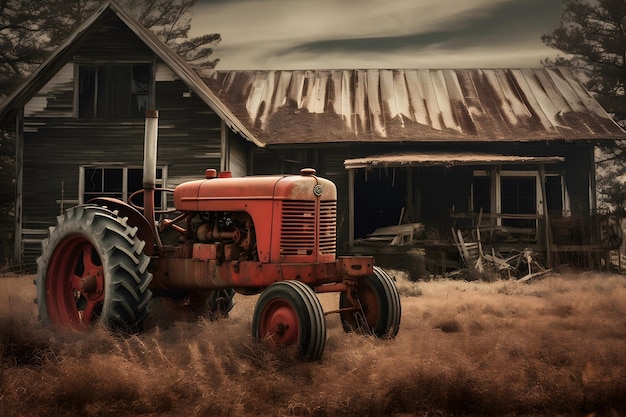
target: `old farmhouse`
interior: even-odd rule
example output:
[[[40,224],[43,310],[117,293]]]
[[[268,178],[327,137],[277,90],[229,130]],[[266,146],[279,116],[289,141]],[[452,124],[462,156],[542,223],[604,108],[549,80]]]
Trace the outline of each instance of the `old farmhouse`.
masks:
[[[357,69],[278,71],[196,71],[113,2],[105,4],[0,105],[1,129],[16,131],[17,188],[14,262],[32,267],[48,228],[63,209],[100,195],[126,198],[141,186],[145,110],[159,109],[158,182],[169,189],[186,180],[202,177],[206,168],[231,171],[234,176],[274,173],[295,173],[307,166],[338,184],[339,251],[399,255],[403,260],[417,249],[427,257],[423,268],[434,273],[458,268],[469,242],[481,240],[481,251],[495,254],[530,248],[543,254],[543,264],[577,263],[598,267],[596,255],[616,246],[612,230],[596,210],[594,146],[601,141],[626,139],[626,132],[620,129],[567,68],[503,69]]]

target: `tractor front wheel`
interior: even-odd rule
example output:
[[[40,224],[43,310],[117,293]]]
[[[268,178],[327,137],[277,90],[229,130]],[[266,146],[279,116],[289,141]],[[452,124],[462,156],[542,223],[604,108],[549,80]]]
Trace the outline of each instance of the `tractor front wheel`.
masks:
[[[83,331],[99,322],[109,329],[128,331],[139,330],[148,313],[148,306],[151,295],[148,285],[152,277],[148,271],[149,257],[143,253],[144,241],[137,237],[137,228],[127,225],[127,219],[118,217],[116,212],[97,205],[85,205],[71,208],[57,218],[57,226],[49,229],[49,237],[42,242],[42,255],[38,258],[37,289],[37,301],[40,319],[45,323],[61,328]]]
[[[300,355],[306,360],[315,361],[321,358],[326,343],[326,323],[324,313],[320,302],[314,291],[305,284],[299,281],[283,281],[272,284],[261,293],[254,310],[252,327],[253,337],[257,340],[267,341],[273,345],[284,347],[296,346]]]
[[[398,334],[401,316],[401,307],[399,295],[393,279],[380,267],[374,266],[374,273],[359,282],[355,291],[349,297],[347,292],[341,292],[340,297],[341,319],[343,327],[346,332],[358,332],[375,335],[380,338],[393,338]],[[357,306],[353,305],[353,301],[357,302]]]

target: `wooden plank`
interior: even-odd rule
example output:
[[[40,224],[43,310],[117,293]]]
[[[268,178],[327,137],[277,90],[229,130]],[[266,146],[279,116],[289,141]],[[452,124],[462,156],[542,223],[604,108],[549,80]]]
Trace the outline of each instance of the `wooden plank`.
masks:
[[[23,204],[23,187],[24,149],[24,110],[22,107],[18,112],[15,120],[16,126],[15,144],[16,154],[15,161],[16,189],[15,212],[14,247],[13,259],[16,265],[22,264],[22,240]]]
[[[424,226],[420,223],[413,223],[411,224],[407,224],[388,226],[375,229],[376,230],[367,236],[377,236],[390,235],[394,236],[400,234],[408,234],[413,235],[417,232],[424,229]]]

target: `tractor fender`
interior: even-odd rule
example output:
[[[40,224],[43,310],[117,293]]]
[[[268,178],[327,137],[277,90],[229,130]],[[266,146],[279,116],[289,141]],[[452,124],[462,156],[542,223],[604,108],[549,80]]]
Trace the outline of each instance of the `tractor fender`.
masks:
[[[94,204],[106,207],[110,210],[118,210],[118,217],[128,217],[128,224],[134,227],[137,227],[137,236],[146,243],[143,251],[146,255],[151,256],[154,254],[155,241],[153,232],[155,229],[141,212],[127,203],[118,199],[107,197],[100,197],[89,200],[87,204]]]

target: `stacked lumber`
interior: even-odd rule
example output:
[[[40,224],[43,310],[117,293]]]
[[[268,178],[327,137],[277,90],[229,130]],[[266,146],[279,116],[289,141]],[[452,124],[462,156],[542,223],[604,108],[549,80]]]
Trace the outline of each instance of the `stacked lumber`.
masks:
[[[416,239],[420,237],[424,232],[425,228],[422,223],[412,223],[408,224],[405,224],[381,227],[376,229],[363,240],[387,243],[390,245],[404,245],[412,243]]]

